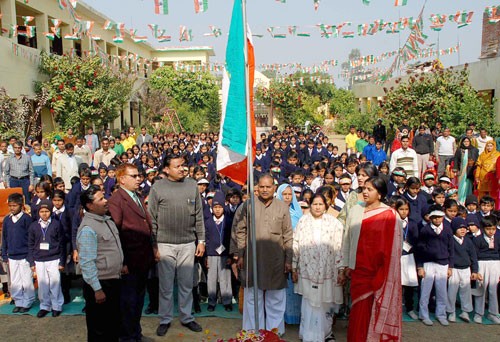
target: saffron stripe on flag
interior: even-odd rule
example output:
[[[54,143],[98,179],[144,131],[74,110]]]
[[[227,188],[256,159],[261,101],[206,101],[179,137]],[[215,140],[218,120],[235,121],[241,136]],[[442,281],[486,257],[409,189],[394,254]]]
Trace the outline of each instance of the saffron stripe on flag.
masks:
[[[248,130],[246,96],[246,77],[244,48],[245,48],[242,6],[240,0],[235,0],[233,10],[226,53],[226,66],[224,71],[223,88],[223,104],[217,159],[217,170],[239,184],[244,184],[248,175],[248,165],[247,161],[248,151],[248,139],[251,139],[252,149],[252,159],[255,148],[255,124],[253,108],[253,91],[255,64],[253,46],[250,39],[251,33],[247,35],[247,50],[249,70],[248,88],[250,101],[250,117],[252,134],[248,138]]]

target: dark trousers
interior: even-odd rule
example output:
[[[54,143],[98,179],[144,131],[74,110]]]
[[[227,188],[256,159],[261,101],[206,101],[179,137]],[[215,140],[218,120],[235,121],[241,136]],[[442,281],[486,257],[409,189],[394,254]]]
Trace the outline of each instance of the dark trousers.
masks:
[[[97,304],[95,300],[95,294],[91,286],[84,282],[83,289],[83,293],[86,303],[86,320],[88,336],[87,339],[90,342],[114,342],[119,340],[120,328],[120,305],[121,279],[113,279],[111,280],[100,280],[101,287],[106,296],[105,302],[101,304]]]
[[[140,323],[146,290],[147,276],[147,272],[142,273],[131,273],[122,276],[121,293],[120,305],[121,309],[121,326],[120,341],[136,341],[141,339],[142,335],[142,331]]]
[[[403,286],[403,295],[406,312],[409,312],[414,310],[414,294],[417,288],[418,287]]]
[[[13,188],[17,188],[18,187],[22,188],[23,194],[25,198],[25,203],[29,205],[31,202],[31,194],[28,189],[30,185],[30,181],[29,178],[17,180],[19,179],[16,179],[10,178],[9,185],[9,187]]]
[[[148,274],[147,285],[147,290],[149,298],[149,303],[148,307],[153,311],[158,311],[159,305],[159,280],[158,276],[157,267],[155,264],[150,270]]]

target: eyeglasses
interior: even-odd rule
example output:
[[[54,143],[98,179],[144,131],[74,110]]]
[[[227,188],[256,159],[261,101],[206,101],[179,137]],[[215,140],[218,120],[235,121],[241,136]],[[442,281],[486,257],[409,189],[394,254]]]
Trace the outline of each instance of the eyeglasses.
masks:
[[[132,178],[138,178],[141,176],[139,174],[129,175],[131,174],[126,174],[126,176],[128,176]]]

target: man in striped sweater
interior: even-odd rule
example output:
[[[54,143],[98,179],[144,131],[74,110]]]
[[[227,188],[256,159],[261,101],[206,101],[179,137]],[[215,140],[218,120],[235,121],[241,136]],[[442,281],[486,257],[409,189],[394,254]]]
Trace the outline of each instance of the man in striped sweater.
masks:
[[[414,176],[418,176],[418,161],[416,151],[409,147],[409,137],[404,135],[401,139],[401,147],[392,153],[390,161],[390,174],[397,167],[403,167],[406,172],[408,177]]]

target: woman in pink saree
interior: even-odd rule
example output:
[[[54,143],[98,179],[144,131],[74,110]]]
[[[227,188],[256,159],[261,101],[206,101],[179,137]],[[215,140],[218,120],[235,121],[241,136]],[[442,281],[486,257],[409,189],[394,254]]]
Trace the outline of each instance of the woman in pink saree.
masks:
[[[339,276],[340,282],[345,282],[348,277],[352,280],[350,285],[352,304],[349,318],[348,341],[401,341],[402,319],[402,303],[400,261],[402,242],[401,236],[402,232],[401,222],[396,212],[382,202],[387,193],[385,181],[381,178],[375,177],[366,181],[363,192],[364,204],[358,204],[351,209],[347,217],[342,252],[341,270]]]

